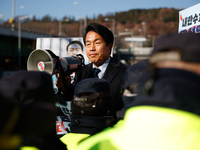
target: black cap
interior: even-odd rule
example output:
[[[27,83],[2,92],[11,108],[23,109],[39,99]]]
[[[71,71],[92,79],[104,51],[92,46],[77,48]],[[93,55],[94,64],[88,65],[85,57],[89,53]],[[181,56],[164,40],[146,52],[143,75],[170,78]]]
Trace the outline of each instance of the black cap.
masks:
[[[82,80],[76,84],[74,92],[75,94],[74,98],[71,103],[71,110],[72,114],[77,115],[99,116],[101,116],[110,115],[112,108],[111,104],[112,98],[110,87],[107,81],[103,79],[93,78],[88,78],[83,80]]]
[[[105,92],[109,91],[108,92],[110,91],[110,87],[106,80],[102,79],[94,78],[87,78],[89,79],[85,79],[77,83],[75,87],[74,94],[75,96],[82,93],[88,93],[86,92],[91,93]]]
[[[159,55],[160,58],[156,57],[156,60],[154,56],[154,59],[150,58],[150,62],[152,63],[163,60],[174,60],[192,62],[200,62],[200,39],[200,34],[196,33],[188,32],[190,33],[172,33],[160,36],[156,41],[152,52],[151,56],[160,52],[165,52],[174,51],[175,49],[179,51],[179,53],[178,55],[173,52],[172,52],[170,56],[170,53],[166,53],[165,55]]]

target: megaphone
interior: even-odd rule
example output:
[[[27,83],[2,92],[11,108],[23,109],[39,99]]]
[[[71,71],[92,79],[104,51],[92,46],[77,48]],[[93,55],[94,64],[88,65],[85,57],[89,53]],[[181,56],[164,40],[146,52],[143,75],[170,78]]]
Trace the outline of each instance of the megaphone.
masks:
[[[72,56],[73,57],[59,57],[54,54],[51,50],[41,49],[35,49],[37,50],[33,50],[30,54],[27,61],[27,70],[30,71],[43,71],[48,73],[52,75],[57,73],[64,72],[64,75],[69,75],[74,72],[80,69],[84,64],[84,59],[83,55],[80,54]]]

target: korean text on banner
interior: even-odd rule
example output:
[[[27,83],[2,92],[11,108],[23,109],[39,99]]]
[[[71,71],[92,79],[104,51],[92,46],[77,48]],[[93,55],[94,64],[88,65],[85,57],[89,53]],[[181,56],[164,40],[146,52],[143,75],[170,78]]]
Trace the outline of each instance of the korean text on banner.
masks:
[[[181,33],[192,32],[196,33],[200,33],[200,3],[198,4],[197,4],[193,6],[183,10],[179,12],[179,27],[178,32]]]

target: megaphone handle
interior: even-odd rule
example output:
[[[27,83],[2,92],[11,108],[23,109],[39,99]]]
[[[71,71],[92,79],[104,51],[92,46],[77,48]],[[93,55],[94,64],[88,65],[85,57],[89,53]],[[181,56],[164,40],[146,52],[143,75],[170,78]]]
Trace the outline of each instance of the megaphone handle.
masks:
[[[72,93],[72,97],[70,93],[71,93],[70,90],[71,85],[69,88],[67,82],[66,81],[64,72],[62,68],[62,66],[60,62],[60,60],[58,60],[59,66],[59,71],[63,82],[64,88],[64,92],[62,88],[58,88],[58,91],[60,94],[62,90],[64,95],[65,93],[66,100],[69,101],[73,98],[73,94]],[[70,74],[69,75],[70,77]]]

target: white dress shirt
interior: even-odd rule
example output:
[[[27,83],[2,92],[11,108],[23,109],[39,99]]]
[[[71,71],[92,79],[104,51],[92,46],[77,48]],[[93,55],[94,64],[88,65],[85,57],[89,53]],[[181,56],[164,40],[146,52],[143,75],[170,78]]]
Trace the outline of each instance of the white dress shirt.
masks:
[[[105,61],[102,65],[98,67],[101,71],[100,72],[98,75],[99,79],[102,79],[106,69],[110,61],[110,56],[109,59]],[[93,68],[96,68],[94,65],[93,63]]]

